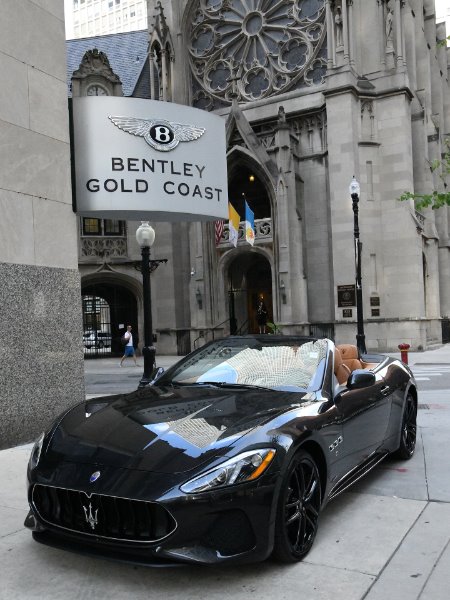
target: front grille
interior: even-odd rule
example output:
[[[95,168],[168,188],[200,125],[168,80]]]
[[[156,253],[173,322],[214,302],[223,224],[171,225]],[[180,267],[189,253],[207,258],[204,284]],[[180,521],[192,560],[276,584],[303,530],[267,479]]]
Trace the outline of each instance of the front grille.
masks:
[[[142,501],[96,494],[88,495],[81,491],[52,487],[38,484],[33,487],[32,498],[33,506],[42,520],[51,525],[75,532],[117,540],[135,542],[156,542],[166,537],[176,529],[176,522],[169,512],[158,503]]]

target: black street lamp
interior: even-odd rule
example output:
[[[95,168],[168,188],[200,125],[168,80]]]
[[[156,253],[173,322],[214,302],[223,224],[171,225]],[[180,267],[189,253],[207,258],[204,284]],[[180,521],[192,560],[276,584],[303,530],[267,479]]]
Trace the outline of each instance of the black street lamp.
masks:
[[[349,188],[349,189],[352,200],[352,205],[354,216],[354,233],[355,269],[356,291],[357,328],[357,336],[356,334],[357,345],[360,355],[366,353],[363,313],[362,283],[361,278],[361,260],[362,244],[359,238],[359,222],[358,217],[359,209],[358,205],[359,201],[360,186],[354,175]]]
[[[151,286],[150,275],[151,271],[150,264],[150,249],[154,242],[155,238],[155,230],[150,226],[148,221],[142,221],[136,232],[136,238],[138,243],[141,248],[142,258],[143,305],[144,339],[143,355],[144,361],[144,372],[138,386],[140,388],[144,387],[149,384],[152,380],[151,374],[155,366],[156,349],[153,344],[152,318],[151,301]]]

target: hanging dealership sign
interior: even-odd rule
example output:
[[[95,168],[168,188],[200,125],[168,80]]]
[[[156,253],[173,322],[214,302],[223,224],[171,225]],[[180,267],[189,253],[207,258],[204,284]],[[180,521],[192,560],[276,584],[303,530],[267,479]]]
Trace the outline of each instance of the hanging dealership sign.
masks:
[[[228,217],[225,123],[223,118],[205,111],[172,103],[124,97],[73,97],[73,153],[75,180],[74,191],[76,212],[80,215],[129,220],[147,218],[153,220],[167,221],[215,219]]]

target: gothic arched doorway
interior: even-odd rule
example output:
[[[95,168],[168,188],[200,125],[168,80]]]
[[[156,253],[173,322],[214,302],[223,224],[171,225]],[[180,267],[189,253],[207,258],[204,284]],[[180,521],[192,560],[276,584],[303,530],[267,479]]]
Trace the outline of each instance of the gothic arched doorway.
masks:
[[[85,357],[94,357],[123,354],[120,339],[124,329],[128,324],[132,325],[133,330],[138,337],[138,318],[136,297],[127,288],[109,283],[97,283],[82,286],[83,327],[84,337]],[[95,332],[90,337],[86,336],[90,331]]]
[[[272,281],[271,266],[269,262],[263,255],[253,252],[239,254],[231,263],[228,270],[228,286],[230,329],[231,334],[259,333],[256,315],[258,297],[262,296],[268,312],[267,320],[273,323],[272,288]]]

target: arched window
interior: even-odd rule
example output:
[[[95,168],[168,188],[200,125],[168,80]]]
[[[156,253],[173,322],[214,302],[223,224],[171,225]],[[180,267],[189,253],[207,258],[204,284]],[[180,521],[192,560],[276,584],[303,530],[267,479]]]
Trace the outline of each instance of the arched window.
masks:
[[[219,0],[194,2],[190,25],[187,34],[194,106],[210,110],[231,104],[233,94],[237,93],[239,103],[262,99],[308,86],[320,85],[324,83],[326,68],[326,0],[251,0],[234,0],[230,2]]]

